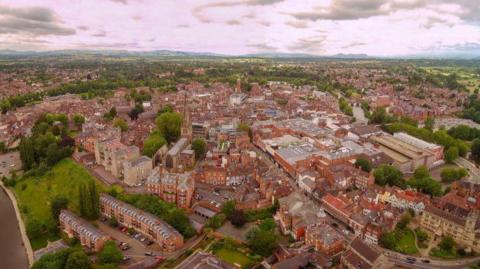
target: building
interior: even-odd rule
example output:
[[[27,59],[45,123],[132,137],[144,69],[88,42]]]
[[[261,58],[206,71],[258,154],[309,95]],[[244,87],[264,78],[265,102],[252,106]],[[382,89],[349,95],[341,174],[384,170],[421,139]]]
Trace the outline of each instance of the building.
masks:
[[[167,202],[176,204],[180,208],[190,208],[193,194],[195,189],[195,183],[194,179],[190,173],[176,174],[172,173],[168,173],[160,174],[159,169],[155,169],[152,173],[148,178],[146,183],[148,192],[159,196],[163,200]]]
[[[415,137],[402,132],[397,132],[399,133],[394,133],[394,137],[404,142],[427,151],[431,151],[435,156],[437,161],[438,160],[443,160],[444,153],[444,149],[443,146],[438,145],[424,141]]]
[[[430,150],[418,147],[412,144],[404,142],[403,140],[393,136],[389,135],[382,135],[378,136],[374,136],[370,137],[370,140],[377,145],[379,150],[383,152],[394,160],[393,165],[400,169],[402,172],[406,173],[414,171],[417,168],[423,165],[429,168],[433,167],[437,159],[436,153]]]
[[[245,101],[247,97],[247,95],[243,93],[234,93],[230,95],[229,100],[231,106],[238,106],[242,105]]]
[[[280,207],[275,217],[279,222],[282,233],[292,235],[297,241],[305,237],[305,231],[309,225],[318,223],[322,218],[321,213],[315,203],[310,199],[299,192],[292,192],[289,196],[283,197],[279,199]]]
[[[480,220],[478,211],[466,209],[441,200],[439,203],[426,206],[421,216],[421,221],[420,223],[421,227],[432,232],[436,236],[450,236],[458,243],[471,248],[476,252],[480,251],[480,241],[479,237],[480,233]]]
[[[86,221],[76,216],[71,212],[67,210],[62,210],[59,216],[60,227],[69,237],[73,237],[78,239],[82,245],[96,252],[100,251],[103,247],[106,241],[110,240],[110,237],[97,229]]]
[[[150,214],[105,194],[101,194],[100,199],[100,203],[101,213],[105,216],[110,218],[114,217],[120,224],[130,228],[132,228],[148,237],[157,243],[164,250],[170,252],[176,251],[183,246],[183,236],[175,229],[165,222]]]
[[[146,156],[141,156],[132,160],[128,160],[124,161],[123,166],[123,180],[127,185],[132,186],[140,184],[144,180],[150,175],[152,171],[153,165],[152,159]]]
[[[305,240],[306,244],[314,246],[315,250],[323,253],[329,256],[333,256],[339,253],[344,250],[345,246],[345,241],[344,237],[330,226],[326,224],[312,224],[307,227],[305,234]]]
[[[123,177],[123,171],[124,173],[123,165],[125,161],[133,160],[140,157],[140,152],[138,147],[134,146],[127,146],[121,143],[119,138],[110,138],[112,139],[102,140],[97,139],[95,143],[95,159],[97,164],[104,166],[105,170],[111,172],[114,176],[119,178]]]
[[[390,268],[394,265],[385,256],[372,247],[367,244],[358,237],[353,240],[350,246],[342,255],[340,261],[342,268],[351,269],[357,269],[361,268],[376,269]]]
[[[188,151],[187,147],[189,146],[189,140],[184,137],[180,138],[166,154],[164,161],[164,167],[168,170],[172,172],[180,172],[184,170],[188,165],[192,165],[195,160],[190,158],[195,157],[190,152],[183,154],[191,157],[189,158],[182,158],[182,153],[186,150]]]

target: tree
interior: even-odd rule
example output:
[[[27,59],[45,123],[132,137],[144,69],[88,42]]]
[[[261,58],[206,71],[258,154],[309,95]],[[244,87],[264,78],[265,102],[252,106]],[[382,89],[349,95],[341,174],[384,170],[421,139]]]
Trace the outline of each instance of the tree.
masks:
[[[402,188],[405,187],[405,180],[403,179],[403,175],[400,170],[399,170],[395,167],[391,165],[379,165],[374,171],[374,173],[375,183],[381,186],[389,185],[392,186],[397,186]]]
[[[102,264],[113,264],[118,265],[123,260],[123,256],[121,252],[118,248],[114,241],[107,241],[104,246],[102,250],[98,253],[97,257],[99,262]]]
[[[435,122],[434,118],[430,117],[427,117],[427,118],[424,123],[425,128],[430,130],[434,130],[433,129]]]
[[[104,118],[109,121],[113,120],[117,115],[117,112],[115,107],[113,107],[109,110],[110,111],[104,114]]]
[[[67,198],[63,196],[56,196],[51,202],[51,207],[50,205],[51,210],[51,214],[54,221],[58,222],[58,217],[62,209],[66,209],[68,208],[68,204],[69,202]]]
[[[440,183],[435,180],[431,178],[428,170],[425,166],[421,166],[415,170],[414,173],[413,177],[407,182],[407,185],[413,188],[415,188],[424,193],[434,196],[439,196],[443,194],[442,187]]]
[[[167,142],[163,136],[157,131],[152,133],[151,133],[149,137],[144,141],[142,154],[151,157]]]
[[[230,222],[236,227],[238,228],[243,226],[247,221],[245,214],[243,211],[244,210],[235,210],[231,216],[229,218]]]
[[[95,181],[91,180],[88,187],[89,198],[91,201],[91,207],[89,211],[90,215],[90,219],[95,220],[93,219],[98,219],[100,213],[99,196],[98,191],[96,186]]]
[[[174,142],[175,141],[179,138],[181,133],[182,117],[179,113],[171,112],[166,112],[161,114],[161,115],[157,117],[156,122],[158,129],[163,136],[164,136],[168,143]]]
[[[75,125],[78,128],[76,129],[81,129],[82,125],[85,123],[85,119],[82,115],[78,114],[75,114],[73,117],[73,121]]]
[[[72,248],[68,248],[58,251],[59,252],[50,253],[43,255],[39,260],[35,261],[35,262],[31,268],[32,269],[64,269],[67,263],[69,257],[72,252],[76,251]]]
[[[226,218],[225,214],[221,213],[220,213],[218,214],[217,214],[208,220],[207,225],[207,226],[211,228],[216,229],[220,228],[223,224],[225,222]]]
[[[400,230],[404,230],[406,227],[407,229],[407,227],[411,220],[411,216],[407,214],[403,216],[398,223],[397,222],[396,228]]]
[[[459,154],[459,149],[457,147],[453,146],[454,147],[451,147],[447,150],[446,150],[444,154],[444,158],[447,163],[452,163],[458,158]]]
[[[254,252],[266,257],[272,254],[273,250],[277,247],[277,243],[278,237],[274,232],[267,230],[263,230],[254,226],[247,234],[247,244]]]
[[[235,211],[235,201],[233,200],[228,200],[224,205],[221,211],[227,218],[231,218],[229,217],[232,216]]]
[[[78,192],[79,192],[78,196],[79,202],[78,200],[80,215],[82,217],[87,217],[87,208],[89,208],[88,204],[87,206],[88,201],[87,201],[85,185],[83,184],[79,186]]]
[[[430,176],[430,174],[428,168],[426,166],[422,165],[423,166],[420,166],[416,169],[415,170],[413,176],[414,178],[419,179],[426,178]]]
[[[449,252],[451,252],[454,246],[455,246],[455,242],[453,238],[449,236],[445,236],[441,241],[438,246],[443,250]]]
[[[204,140],[200,138],[199,138],[192,140],[192,149],[194,150],[196,159],[200,159],[203,158],[206,152],[207,148],[206,149],[206,144]]]
[[[372,170],[372,166],[371,162],[368,159],[362,158],[361,157],[357,159],[355,163],[355,166],[360,168],[365,172],[369,172]]]
[[[276,228],[276,224],[273,218],[266,218],[260,223],[259,228],[262,230],[268,231],[272,231]]]
[[[454,181],[459,180],[468,175],[468,173],[466,169],[462,168],[457,169],[453,168],[444,168],[441,172],[440,177],[441,175],[442,182],[449,183],[453,182]]]
[[[395,237],[395,233],[393,232],[386,232],[382,234],[379,240],[380,245],[388,249],[394,249],[397,241]]]
[[[117,128],[120,128],[121,132],[126,132],[128,129],[128,124],[125,122],[126,121],[120,118],[116,118],[113,123],[113,126]]]
[[[171,112],[173,112],[174,111],[172,106],[169,104],[168,104],[164,106],[158,111],[158,115],[160,115],[164,113]]]
[[[478,162],[480,159],[480,138],[477,138],[473,140],[471,147],[471,153],[473,158]]]
[[[35,155],[34,146],[32,138],[22,138],[22,139],[19,146],[20,156],[22,161],[23,167],[25,170],[29,170],[34,167],[35,163]]]
[[[68,256],[68,258],[66,262],[65,269],[88,269],[92,268],[90,259],[88,257],[83,251],[79,250],[72,253]]]
[[[30,239],[34,239],[38,238],[45,232],[45,228],[43,224],[37,219],[30,219],[27,224],[26,226],[26,230],[27,234]]]

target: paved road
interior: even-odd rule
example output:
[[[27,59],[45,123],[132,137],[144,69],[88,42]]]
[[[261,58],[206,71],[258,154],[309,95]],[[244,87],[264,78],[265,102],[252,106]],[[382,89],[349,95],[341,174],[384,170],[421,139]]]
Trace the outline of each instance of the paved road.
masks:
[[[28,260],[23,243],[16,215],[11,201],[3,189],[4,188],[0,188],[0,228],[0,268],[11,269],[24,269],[29,268]]]
[[[447,261],[437,260],[419,257],[405,255],[403,254],[383,249],[383,253],[389,258],[389,260],[400,266],[409,268],[428,269],[444,268],[445,269],[459,269],[466,268],[470,265],[474,264],[480,261],[480,257],[451,261]],[[413,264],[407,263],[406,260],[407,257],[412,257],[418,260]],[[429,263],[423,263],[422,260],[427,259],[431,262]]]
[[[460,157],[454,162],[458,165],[465,168],[469,173],[470,176],[469,177],[470,179],[476,182],[480,182],[480,169],[477,168],[475,164],[464,158]]]

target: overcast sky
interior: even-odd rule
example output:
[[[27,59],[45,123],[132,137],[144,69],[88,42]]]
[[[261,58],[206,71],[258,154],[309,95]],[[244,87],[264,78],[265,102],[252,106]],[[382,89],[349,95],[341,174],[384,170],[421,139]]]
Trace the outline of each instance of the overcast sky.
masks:
[[[160,49],[233,54],[272,52],[307,53],[321,55],[330,55],[340,53],[362,53],[379,56],[396,56],[427,53],[480,52],[480,0],[218,0],[24,0],[0,0],[0,49],[32,50],[83,49],[122,49],[139,51]]]

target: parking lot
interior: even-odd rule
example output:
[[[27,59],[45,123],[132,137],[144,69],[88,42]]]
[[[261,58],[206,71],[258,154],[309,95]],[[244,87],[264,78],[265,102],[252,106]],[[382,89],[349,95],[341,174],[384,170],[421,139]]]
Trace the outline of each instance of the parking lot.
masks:
[[[151,245],[147,245],[148,240],[141,241],[141,239],[146,237],[136,233],[133,236],[129,235],[128,231],[122,232],[118,226],[118,228],[114,228],[108,225],[108,223],[98,221],[98,228],[102,231],[109,235],[115,240],[118,246],[123,242],[123,246],[127,245],[128,247],[122,247],[126,249],[122,250],[123,254],[130,259],[125,264],[131,264],[139,261],[149,256],[146,254],[151,254],[157,257],[164,257],[164,256],[160,248],[156,243],[152,243]]]

